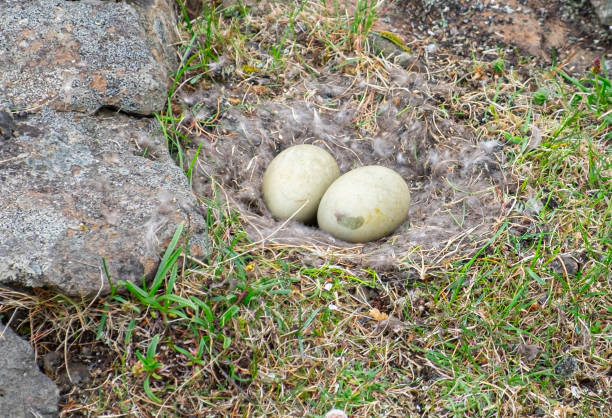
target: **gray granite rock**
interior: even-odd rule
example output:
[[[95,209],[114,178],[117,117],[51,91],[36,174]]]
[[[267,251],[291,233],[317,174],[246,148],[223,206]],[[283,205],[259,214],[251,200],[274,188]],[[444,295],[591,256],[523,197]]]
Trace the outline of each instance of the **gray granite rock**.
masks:
[[[69,1],[43,0],[32,1],[12,0],[0,0],[0,91],[9,107],[24,110],[36,110],[46,105],[58,110],[77,111],[92,113],[105,105],[131,113],[148,115],[163,108],[167,101],[168,73],[176,64],[172,50],[174,13],[171,0],[134,0],[127,2],[110,2],[97,0]]]
[[[156,271],[160,254],[168,244],[178,224],[184,221],[192,239],[191,250],[194,255],[206,254],[205,223],[184,173],[172,161],[155,120],[116,114],[92,116],[75,113],[55,111],[45,108],[41,112],[15,120],[16,136],[0,140],[0,284],[52,288],[71,295],[90,295],[110,290],[101,269],[103,256],[107,261],[112,279],[139,281],[143,275],[150,276]]]
[[[612,0],[591,0],[591,4],[592,4],[598,16],[600,21],[603,25],[607,25],[612,26]]]
[[[141,26],[143,27],[147,35],[146,39],[157,62],[166,66],[166,72],[174,71],[177,67],[178,63],[176,45],[179,39],[177,24],[177,18],[174,11],[175,0],[128,0],[127,2],[138,12]]]
[[[32,347],[9,328],[0,323],[0,417],[22,418],[29,417],[54,417],[58,415],[59,390],[51,380],[38,369],[35,361]]]

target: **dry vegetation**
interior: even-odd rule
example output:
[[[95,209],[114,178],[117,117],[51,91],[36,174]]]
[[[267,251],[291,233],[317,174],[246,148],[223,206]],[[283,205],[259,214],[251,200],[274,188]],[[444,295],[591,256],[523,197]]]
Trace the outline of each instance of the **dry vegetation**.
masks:
[[[209,5],[192,17],[187,7],[181,7],[181,64],[175,75],[167,112],[160,117],[171,148],[199,193],[208,224],[211,250],[206,259],[194,259],[181,248],[181,227],[164,255],[154,283],[118,284],[111,295],[93,300],[75,300],[40,289],[34,293],[0,291],[0,315],[33,343],[43,368],[63,389],[63,416],[321,416],[335,406],[354,416],[606,416],[612,414],[612,279],[611,90],[609,78],[599,67],[570,77],[560,65],[539,69],[526,60],[512,69],[498,50],[494,59],[476,56],[471,60],[424,61],[426,46],[394,39],[396,57],[377,56],[371,31],[380,3],[359,0],[348,10],[333,2],[258,2],[254,7]],[[219,169],[212,178],[198,174],[226,141],[245,139],[239,135],[239,121],[251,121],[263,104],[308,102],[325,115],[325,86],[331,90],[348,82],[340,101],[352,115],[331,129],[351,130],[356,141],[373,141],[395,116],[406,126],[404,116],[428,122],[427,138],[436,150],[453,139],[452,133],[429,125],[443,120],[464,130],[466,142],[496,144],[500,179],[490,185],[501,206],[485,229],[467,231],[451,210],[459,229],[434,252],[403,240],[393,268],[366,264],[363,248],[321,243],[311,228],[293,226],[294,244],[254,238],[251,213],[266,215],[254,197],[240,198],[231,173]],[[424,83],[408,91],[415,102],[387,110],[402,82],[394,74],[412,74],[418,67]],[[416,196],[435,180],[430,158],[411,184]],[[477,193],[437,184],[443,202]],[[464,185],[490,181],[482,169]],[[410,50],[406,63],[400,67],[397,55]],[[305,141],[321,132],[298,135],[292,140]],[[270,123],[262,136],[275,135]],[[392,245],[392,237],[376,245]],[[286,226],[274,223],[270,232]]]

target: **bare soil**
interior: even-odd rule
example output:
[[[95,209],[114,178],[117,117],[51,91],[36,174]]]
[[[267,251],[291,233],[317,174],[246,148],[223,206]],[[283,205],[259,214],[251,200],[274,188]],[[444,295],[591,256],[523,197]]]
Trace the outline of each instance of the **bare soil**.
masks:
[[[405,2],[397,1],[389,3],[376,24],[401,35],[408,44],[413,43],[423,52],[423,46],[433,44],[439,47],[436,59],[469,58],[490,55],[500,52],[509,60],[515,64],[529,60],[534,65],[540,67],[562,64],[567,72],[583,72],[593,64],[594,59],[599,58],[603,62],[612,59],[612,30],[600,24],[597,16],[588,0],[510,0],[504,1],[486,0],[482,1],[460,0],[418,0]]]

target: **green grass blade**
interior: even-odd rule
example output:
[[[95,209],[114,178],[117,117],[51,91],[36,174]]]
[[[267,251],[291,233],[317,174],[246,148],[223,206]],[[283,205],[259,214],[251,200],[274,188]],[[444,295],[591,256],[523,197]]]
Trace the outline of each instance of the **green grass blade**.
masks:
[[[148,294],[149,296],[153,296],[157,292],[168,272],[172,267],[174,263],[183,252],[179,249],[175,250],[175,249],[182,234],[184,226],[182,221],[178,226],[169,245],[168,246],[161,261]]]

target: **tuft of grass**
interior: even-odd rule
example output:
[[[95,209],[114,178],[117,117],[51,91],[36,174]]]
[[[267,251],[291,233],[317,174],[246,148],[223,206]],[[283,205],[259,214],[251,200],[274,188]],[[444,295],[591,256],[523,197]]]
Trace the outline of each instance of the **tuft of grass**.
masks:
[[[361,51],[362,48],[374,22],[377,18],[376,8],[378,7],[378,0],[357,0],[354,13],[349,22],[349,29],[348,33],[352,40],[353,48],[357,51]]]
[[[273,45],[270,49],[270,53],[274,60],[275,67],[282,66],[283,59],[281,59],[283,55],[292,53],[293,46],[295,45],[295,22],[299,15],[303,10],[307,2],[306,0],[302,0],[298,5],[293,7],[289,13],[287,26],[284,30],[280,39],[277,45]],[[288,41],[292,45],[288,47],[287,46]]]
[[[146,376],[143,383],[143,388],[149,399],[158,403],[163,401],[153,393],[150,383],[150,378],[161,379],[161,376],[155,373],[162,368],[163,364],[156,360],[156,352],[159,341],[159,334],[155,334],[146,350],[146,355],[141,354],[140,351],[136,351],[136,355],[139,361],[132,369],[132,373],[136,375],[145,372]]]
[[[491,65],[492,71],[496,74],[503,74],[506,68],[506,64],[504,59],[500,57],[494,60]]]
[[[537,105],[542,105],[548,101],[549,101],[550,97],[550,93],[548,90],[544,89],[539,89],[534,93],[533,97],[534,103],[539,104]]]

